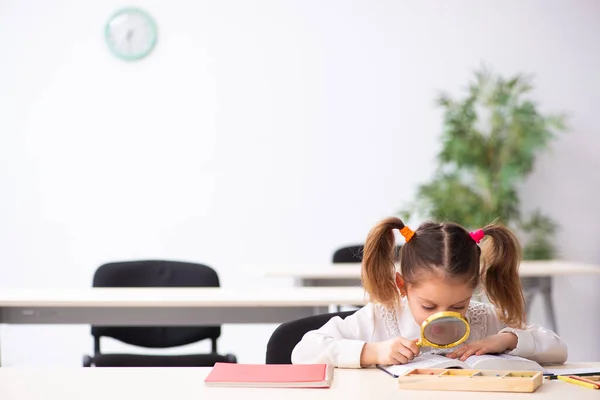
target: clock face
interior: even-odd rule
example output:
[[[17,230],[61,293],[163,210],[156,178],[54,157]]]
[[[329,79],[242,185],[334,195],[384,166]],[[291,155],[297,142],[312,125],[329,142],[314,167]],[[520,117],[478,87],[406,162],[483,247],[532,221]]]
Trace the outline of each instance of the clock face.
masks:
[[[118,12],[111,17],[106,26],[105,33],[105,38],[108,46],[112,53],[121,59],[129,61],[138,60],[145,57],[152,51],[156,44],[157,38],[157,29],[154,20],[146,13],[140,9],[132,8],[128,8]]]

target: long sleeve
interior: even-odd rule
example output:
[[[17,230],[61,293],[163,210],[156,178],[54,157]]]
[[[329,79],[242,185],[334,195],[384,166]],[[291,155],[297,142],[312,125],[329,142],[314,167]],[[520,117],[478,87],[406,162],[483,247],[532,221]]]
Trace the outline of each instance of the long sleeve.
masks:
[[[375,324],[375,316],[373,306],[369,304],[344,319],[335,316],[319,329],[307,332],[293,350],[291,358],[293,364],[320,363],[325,363],[344,368],[360,368],[360,358],[365,343],[372,340]]]
[[[518,339],[516,348],[506,354],[527,358],[542,364],[563,364],[567,359],[568,355],[567,346],[557,334],[538,325],[530,325],[523,329],[516,329],[508,327],[498,319],[496,313],[492,311],[487,314],[488,336],[498,333],[510,332],[516,335]]]
[[[507,354],[528,358],[541,364],[563,364],[567,359],[568,353],[566,344],[562,341],[558,335],[551,331],[537,325],[531,325],[524,329],[503,328],[500,332],[510,332],[515,334],[518,339],[517,347]]]

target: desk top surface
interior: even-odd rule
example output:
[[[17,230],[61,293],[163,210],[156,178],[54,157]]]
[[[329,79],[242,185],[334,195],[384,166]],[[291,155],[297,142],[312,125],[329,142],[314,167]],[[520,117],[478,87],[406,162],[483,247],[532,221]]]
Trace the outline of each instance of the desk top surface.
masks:
[[[585,388],[557,380],[545,381],[534,394],[523,393],[440,392],[432,391],[400,391],[394,378],[376,369],[350,370],[336,369],[332,387],[328,389],[229,388],[205,387],[203,381],[211,368],[89,368],[55,369],[0,368],[0,399],[5,400],[31,400],[36,399],[59,400],[72,400],[141,399],[148,400],[181,399],[207,399],[230,398],[234,396],[248,400],[296,400],[312,398],[325,399],[399,399],[404,398],[417,399],[438,399],[442,397],[446,400],[497,399],[528,399],[535,398],[558,399],[599,399],[599,391]],[[570,368],[600,366],[599,362],[571,364]]]
[[[340,263],[338,264],[327,263],[319,265],[289,265],[262,267],[258,266],[254,266],[255,269],[264,271],[264,275],[270,277],[282,277],[308,279],[360,279],[361,267],[361,263]],[[600,274],[600,266],[557,260],[550,261],[521,261],[519,274],[523,277],[537,277],[578,274]]]
[[[331,304],[364,304],[366,299],[364,291],[361,287],[308,288],[303,287],[285,288],[265,288],[251,289],[229,288],[88,288],[77,289],[61,288],[46,289],[32,288],[0,290],[0,307],[270,307],[298,307],[327,306]]]

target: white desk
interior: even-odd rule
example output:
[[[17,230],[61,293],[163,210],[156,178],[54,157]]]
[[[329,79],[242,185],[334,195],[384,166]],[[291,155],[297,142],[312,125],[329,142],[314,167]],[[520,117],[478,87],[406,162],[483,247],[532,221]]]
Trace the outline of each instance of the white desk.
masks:
[[[550,324],[549,328],[558,333],[554,309],[552,293],[552,279],[557,276],[576,275],[586,274],[591,275],[600,275],[600,266],[557,260],[543,261],[522,261],[519,270],[522,281],[528,314],[531,300],[536,293],[540,293],[543,297],[547,315],[549,316]],[[319,265],[303,265],[272,267],[263,270],[266,277],[294,278],[297,286],[305,287],[328,286],[361,286],[361,263],[342,264],[327,263]]]
[[[304,288],[259,289],[191,288],[131,288],[41,289],[22,289],[0,290],[0,323],[15,324],[86,324],[120,326],[167,325],[203,325],[233,323],[277,323],[328,311],[328,306],[336,304],[365,304],[364,290],[357,288],[340,287],[332,288]]]
[[[356,285],[360,284],[361,272],[361,263],[341,263],[337,264],[329,263],[324,264],[302,265],[272,266],[266,268],[263,266],[264,275],[268,277],[273,277],[292,278],[300,282],[300,286],[333,286],[332,281],[343,280],[348,280],[353,281]],[[600,266],[555,260],[553,261],[522,261],[520,265],[520,276],[525,278],[532,277],[550,277],[579,274],[600,274]],[[261,269],[258,265],[254,269]]]
[[[119,289],[97,288],[75,289],[22,289],[0,290],[0,324],[86,324],[112,326],[171,326],[218,325],[228,323],[280,323],[312,315],[326,313],[330,305],[341,304],[365,304],[365,297],[363,289],[338,287],[334,288],[292,288],[247,290],[241,289],[209,288],[123,288]]]
[[[189,400],[230,398],[249,400],[280,400],[337,399],[344,400],[355,399],[366,400],[370,399],[385,400],[412,399],[479,400],[483,398],[488,400],[505,399],[553,399],[560,400],[569,399],[586,400],[599,398],[599,391],[585,388],[556,380],[545,380],[541,387],[534,393],[498,393],[419,391],[400,391],[394,378],[377,369],[361,370],[336,369],[332,387],[327,389],[225,388],[205,387],[203,381],[211,368],[120,368],[27,369],[15,368],[2,368],[0,372],[0,400],[91,400],[124,399],[162,400],[169,399]],[[600,363],[589,363],[587,367],[600,366]]]

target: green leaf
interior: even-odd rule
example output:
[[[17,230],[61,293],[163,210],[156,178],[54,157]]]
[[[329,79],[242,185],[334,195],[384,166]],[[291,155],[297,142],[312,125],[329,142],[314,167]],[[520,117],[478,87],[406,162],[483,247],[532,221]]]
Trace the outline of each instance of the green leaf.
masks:
[[[560,113],[543,115],[534,102],[526,97],[534,89],[531,77],[519,74],[506,78],[495,74],[485,65],[475,71],[462,96],[454,97],[447,93],[441,93],[436,99],[436,104],[443,109],[443,128],[441,134],[441,148],[437,156],[436,173],[429,182],[418,185],[415,200],[398,213],[405,219],[417,218],[454,221],[466,227],[480,227],[493,220],[500,219],[509,226],[521,229],[520,237],[524,242],[524,256],[531,258],[554,257],[553,237],[558,227],[551,219],[537,210],[526,218],[521,214],[518,187],[533,169],[537,156],[548,147],[558,134],[567,130],[567,115]]]

